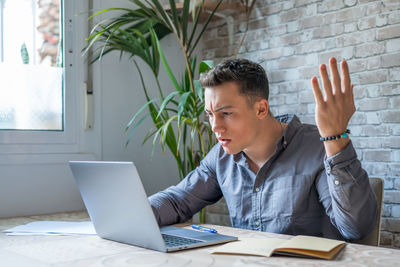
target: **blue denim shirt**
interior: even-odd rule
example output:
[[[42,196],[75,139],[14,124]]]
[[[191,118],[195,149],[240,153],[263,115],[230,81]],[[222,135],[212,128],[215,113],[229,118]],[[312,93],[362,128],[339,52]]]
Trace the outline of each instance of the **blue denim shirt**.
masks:
[[[190,173],[177,185],[153,195],[149,199],[159,224],[166,225],[186,221],[202,208],[216,202],[224,195],[233,227],[286,234],[322,236],[330,238],[352,240],[363,239],[373,230],[378,214],[376,198],[369,184],[368,175],[362,168],[351,142],[343,151],[327,159],[323,143],[319,139],[319,133],[316,126],[301,123],[295,115],[277,116],[278,121],[289,123],[277,144],[276,152],[260,169],[257,174],[251,171],[244,153],[227,154],[219,144],[215,145],[195,170]]]

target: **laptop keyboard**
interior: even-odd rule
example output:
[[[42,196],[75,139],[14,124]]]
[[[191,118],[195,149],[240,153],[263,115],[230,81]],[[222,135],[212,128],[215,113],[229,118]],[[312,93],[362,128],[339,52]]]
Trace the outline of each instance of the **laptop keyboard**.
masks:
[[[182,237],[165,234],[162,234],[162,236],[164,240],[167,247],[177,247],[194,244],[204,242],[204,241],[193,239]]]

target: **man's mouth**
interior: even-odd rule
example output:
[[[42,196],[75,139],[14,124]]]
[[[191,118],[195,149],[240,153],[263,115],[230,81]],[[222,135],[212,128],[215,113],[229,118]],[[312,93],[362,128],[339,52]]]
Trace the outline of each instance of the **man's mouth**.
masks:
[[[231,139],[222,138],[218,138],[219,143],[223,146],[224,146],[228,145],[231,141]]]

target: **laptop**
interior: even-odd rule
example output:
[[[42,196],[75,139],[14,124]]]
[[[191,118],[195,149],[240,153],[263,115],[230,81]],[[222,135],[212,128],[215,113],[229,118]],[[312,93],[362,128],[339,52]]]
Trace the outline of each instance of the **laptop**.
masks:
[[[106,239],[164,252],[169,252],[223,243],[237,240],[237,237],[224,235],[169,226],[160,228],[157,222],[134,163],[130,162],[81,161],[71,161],[69,164],[83,200],[98,236]]]

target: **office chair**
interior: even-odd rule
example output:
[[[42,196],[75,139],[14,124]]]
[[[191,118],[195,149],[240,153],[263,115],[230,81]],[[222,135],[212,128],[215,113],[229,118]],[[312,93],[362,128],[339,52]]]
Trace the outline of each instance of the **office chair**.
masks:
[[[369,178],[370,184],[376,196],[378,207],[378,219],[376,223],[375,227],[371,234],[366,238],[362,240],[354,241],[354,243],[362,244],[366,245],[379,246],[380,238],[381,221],[382,209],[383,200],[384,188],[384,182],[382,178]]]

